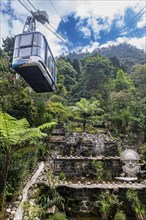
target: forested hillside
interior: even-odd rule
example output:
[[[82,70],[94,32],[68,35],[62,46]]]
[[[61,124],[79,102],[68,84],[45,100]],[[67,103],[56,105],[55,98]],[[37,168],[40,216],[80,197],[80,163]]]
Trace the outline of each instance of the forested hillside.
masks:
[[[74,53],[70,53],[68,56],[71,60],[78,59],[76,60],[80,60],[91,55],[93,55],[97,53],[110,59],[118,59],[121,65],[124,65],[125,69],[126,70],[131,71],[131,67],[138,64],[144,64],[146,61],[146,55],[145,51],[139,49],[129,44],[125,43],[122,43],[118,45],[111,45],[113,46],[99,48],[92,52],[91,54],[87,52],[87,53],[78,54]]]
[[[1,196],[4,192],[8,202],[16,193],[22,180],[30,172],[39,159],[44,159],[47,153],[46,149],[47,145],[45,140],[46,134],[50,133],[56,123],[65,125],[66,130],[70,132],[74,131],[83,132],[95,133],[100,129],[105,128],[109,130],[115,138],[121,137],[126,138],[129,145],[134,145],[143,149],[143,155],[146,156],[146,151],[145,147],[146,141],[146,65],[144,62],[144,53],[136,48],[129,47],[125,45],[108,49],[103,49],[94,54],[89,54],[85,59],[71,59],[64,57],[57,58],[57,70],[58,78],[57,91],[50,93],[39,94],[30,91],[28,86],[22,78],[16,79],[15,73],[11,68],[11,53],[13,46],[13,39],[8,38],[4,43],[4,49],[0,51],[0,104],[1,120],[6,121],[6,119],[10,126],[12,121],[15,125],[15,132],[12,125],[11,131],[7,129],[4,122],[0,127],[0,180],[5,170],[5,175],[3,187],[3,191],[1,191]],[[24,132],[25,129],[37,128],[37,132],[38,136],[34,135],[28,137],[20,144],[16,143],[20,135],[16,132],[18,128]],[[21,127],[19,120],[25,117],[25,125]],[[14,137],[8,136],[9,132],[13,132]],[[6,171],[6,162],[9,163]],[[47,127],[41,125],[47,123]],[[5,160],[7,155],[9,160]],[[106,58],[110,55],[110,59]]]

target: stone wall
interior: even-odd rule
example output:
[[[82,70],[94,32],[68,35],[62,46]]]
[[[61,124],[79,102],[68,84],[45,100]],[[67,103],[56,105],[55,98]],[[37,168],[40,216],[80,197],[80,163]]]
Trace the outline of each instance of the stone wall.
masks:
[[[120,183],[114,184],[116,183],[110,184],[106,183],[98,184],[91,184],[91,186],[88,182],[86,185],[78,185],[80,184],[72,186],[66,185],[58,186],[57,190],[58,190],[61,195],[65,198],[65,205],[67,214],[70,215],[74,216],[78,214],[79,215],[84,215],[84,213],[88,213],[92,214],[99,215],[99,195],[103,192],[109,190],[111,194],[112,193],[113,193],[118,196],[119,202],[123,202],[122,203],[121,209],[125,212],[127,216],[131,216],[134,212],[131,205],[126,196],[126,193],[128,189],[135,189],[137,190],[139,199],[142,204],[146,206],[146,183],[142,184],[134,183],[127,184],[129,183]]]
[[[75,157],[71,156],[69,157],[65,156],[67,157],[57,157],[54,161],[54,172],[57,176],[58,175],[62,172],[64,173],[67,178],[78,177],[84,177],[95,178],[97,174],[96,171],[94,163],[94,161],[100,161],[102,162],[104,177],[105,177],[110,174],[112,178],[113,178],[120,175],[119,174],[122,172],[122,165],[119,157],[101,157],[103,156],[96,157]]]
[[[52,150],[56,151],[58,155],[65,156],[72,156],[70,155],[77,156],[89,157],[91,156],[95,157],[100,155],[107,156],[117,156],[118,154],[118,148],[117,143],[113,141],[111,137],[109,137],[109,135],[103,133],[95,134],[97,135],[82,133],[83,134],[76,133],[72,133],[74,134],[63,135],[58,135],[58,136],[53,134],[50,139],[51,143],[51,150]]]
[[[64,173],[67,180],[65,183],[61,183],[57,188],[60,194],[64,197],[65,201],[65,209],[66,213],[70,216],[81,215],[85,215],[88,213],[92,214],[99,215],[99,195],[103,192],[108,190],[118,196],[119,202],[123,202],[122,205],[122,209],[126,214],[130,216],[134,213],[130,204],[126,197],[126,193],[128,189],[136,189],[138,193],[139,198],[142,204],[146,206],[146,181],[141,183],[119,182],[115,181],[115,177],[119,177],[122,172],[122,168],[123,164],[120,160],[119,151],[123,149],[124,144],[121,142],[120,147],[118,142],[113,140],[110,134],[106,131],[95,135],[83,133],[81,134],[74,133],[69,135],[60,135],[56,132],[58,135],[53,134],[51,138],[51,162],[53,170],[55,175],[59,175],[60,173]],[[101,162],[103,169],[103,178],[97,181],[98,170],[96,168],[98,167],[97,163],[95,166],[94,162]]]

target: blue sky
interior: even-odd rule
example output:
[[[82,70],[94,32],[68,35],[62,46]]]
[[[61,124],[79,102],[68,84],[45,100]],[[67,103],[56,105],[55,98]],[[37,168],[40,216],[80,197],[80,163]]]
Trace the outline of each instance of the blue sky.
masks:
[[[54,55],[58,55],[72,51],[79,52],[89,51],[90,52],[100,47],[107,46],[124,42],[129,43],[141,49],[146,50],[146,18],[145,14],[146,8],[146,2],[143,0],[139,1],[135,0],[112,0],[88,0],[90,1],[84,0],[35,0],[20,0],[29,6],[29,9],[33,10],[32,5],[37,9],[42,10],[46,10],[49,16],[50,24],[49,28],[52,30],[51,26],[56,29],[58,33],[62,35],[70,44],[65,44],[61,41],[51,32],[39,23],[37,23],[37,30],[43,33],[47,38]],[[14,36],[21,33],[27,16],[30,14],[18,0],[1,0],[1,39],[10,36]]]

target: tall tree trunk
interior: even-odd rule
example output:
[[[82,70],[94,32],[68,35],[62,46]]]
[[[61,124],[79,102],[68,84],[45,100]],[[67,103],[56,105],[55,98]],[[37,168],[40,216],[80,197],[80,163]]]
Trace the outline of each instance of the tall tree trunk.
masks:
[[[146,143],[146,128],[144,128],[144,140]]]
[[[2,178],[0,182],[0,211],[2,214],[4,207],[5,201],[5,197],[6,183],[7,179],[10,166],[11,155],[10,155],[9,151],[6,151],[5,154],[5,159],[3,169],[3,174]]]
[[[85,133],[86,129],[86,120],[84,120],[83,123],[83,130]]]

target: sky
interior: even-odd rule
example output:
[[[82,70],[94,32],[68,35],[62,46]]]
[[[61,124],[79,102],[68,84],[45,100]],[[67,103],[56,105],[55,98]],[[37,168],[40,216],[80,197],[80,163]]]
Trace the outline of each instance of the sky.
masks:
[[[57,56],[71,52],[81,53],[82,52],[91,52],[96,49],[113,45],[116,45],[124,42],[135,46],[146,51],[146,0],[72,0],[20,0],[21,3],[17,0],[0,0],[0,35],[1,39],[0,44],[0,48],[2,45],[2,39],[5,39],[7,36],[12,37],[22,32],[27,16],[30,16],[29,11],[42,10],[47,12],[49,16],[49,23],[46,28],[41,23],[37,22],[37,30],[45,35],[49,44],[53,54]],[[54,31],[59,34],[59,37],[52,33]],[[21,4],[22,2],[26,6],[28,10]],[[63,39],[59,40],[61,36]]]

